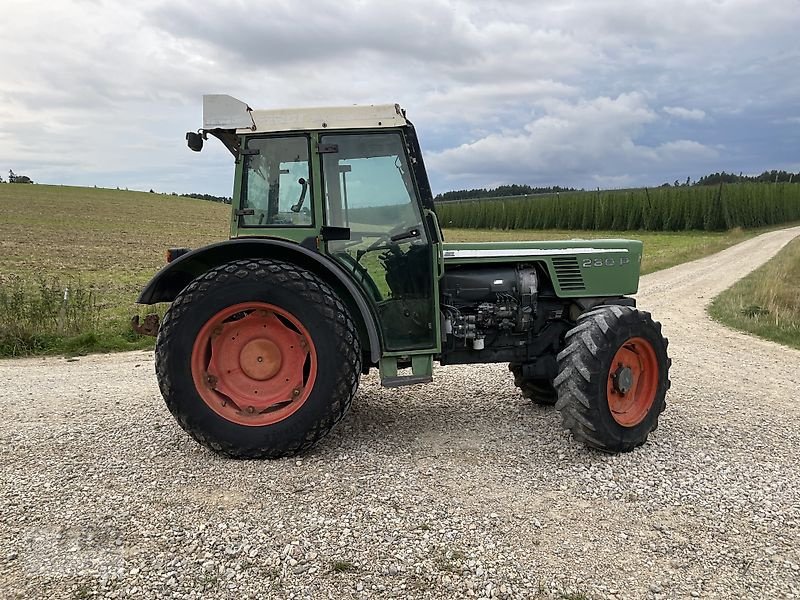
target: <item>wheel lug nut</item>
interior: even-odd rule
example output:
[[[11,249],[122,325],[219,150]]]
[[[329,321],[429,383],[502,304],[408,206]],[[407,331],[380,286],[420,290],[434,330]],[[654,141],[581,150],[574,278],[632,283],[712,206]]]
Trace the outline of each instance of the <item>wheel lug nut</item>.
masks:
[[[249,406],[247,409],[247,412],[251,414],[253,414],[255,412],[255,408],[253,406]]]
[[[300,388],[296,388],[292,391],[292,395],[295,397],[297,397],[300,393]]]

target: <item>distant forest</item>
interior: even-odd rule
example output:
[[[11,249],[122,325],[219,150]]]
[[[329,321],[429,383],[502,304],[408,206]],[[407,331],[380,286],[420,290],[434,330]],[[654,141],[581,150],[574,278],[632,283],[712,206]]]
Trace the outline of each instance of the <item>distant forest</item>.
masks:
[[[513,185],[502,185],[495,188],[483,188],[464,190],[457,190],[440,193],[434,197],[434,201],[437,202],[457,200],[519,196],[535,194],[544,194],[571,191],[577,191],[576,189],[557,186],[547,187],[534,187],[527,185],[511,184]]]
[[[199,199],[227,204],[231,204],[233,198],[229,197],[221,197],[208,194],[192,193],[186,194],[180,194],[181,197],[187,197]]]
[[[537,194],[550,194],[559,192],[580,191],[573,188],[557,186],[547,187],[534,187],[527,185],[512,184],[499,186],[495,188],[481,188],[451,191],[439,194],[434,197],[434,202],[441,202],[487,198],[497,198],[513,196],[523,196]],[[748,175],[729,173],[724,171],[706,175],[693,182],[688,177],[684,183],[677,180],[673,183],[665,183],[658,187],[672,187],[701,186],[737,183],[750,183],[754,182],[769,183],[800,183],[800,172],[794,173],[781,170],[765,171],[759,175]]]
[[[800,172],[794,173],[781,170],[772,170],[770,171],[765,171],[759,175],[751,176],[723,172],[711,174],[700,178],[694,185],[717,185],[721,183],[738,183],[751,182],[774,183],[800,183]]]

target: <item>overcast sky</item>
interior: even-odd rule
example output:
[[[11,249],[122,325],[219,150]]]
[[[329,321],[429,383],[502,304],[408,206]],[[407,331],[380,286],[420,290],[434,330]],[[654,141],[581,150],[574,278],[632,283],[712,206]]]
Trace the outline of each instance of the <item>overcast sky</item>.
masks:
[[[10,168],[39,182],[231,195],[232,158],[215,139],[198,155],[185,148],[184,132],[200,127],[202,93],[229,93],[256,108],[399,102],[417,127],[435,192],[508,183],[586,187],[653,185],[719,170],[757,172],[772,168],[800,170],[800,4],[797,0],[516,0],[486,2],[447,0],[365,1],[205,1],[3,0],[0,33],[0,173],[5,178]]]

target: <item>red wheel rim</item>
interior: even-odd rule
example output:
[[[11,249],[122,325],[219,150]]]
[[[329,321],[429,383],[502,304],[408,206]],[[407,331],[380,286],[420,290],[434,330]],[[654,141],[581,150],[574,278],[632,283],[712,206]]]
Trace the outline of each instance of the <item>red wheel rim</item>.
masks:
[[[612,416],[616,422],[625,427],[634,427],[643,421],[654,404],[658,387],[659,369],[656,353],[651,343],[644,338],[636,337],[628,340],[618,349],[613,359],[609,370],[607,386],[608,405]]]
[[[273,305],[261,302],[248,302],[234,305],[220,311],[206,322],[198,334],[192,349],[191,366],[193,380],[200,397],[216,413],[227,420],[241,425],[262,426],[276,423],[290,416],[304,404],[313,388],[317,372],[317,358],[315,346],[306,328],[289,312]]]

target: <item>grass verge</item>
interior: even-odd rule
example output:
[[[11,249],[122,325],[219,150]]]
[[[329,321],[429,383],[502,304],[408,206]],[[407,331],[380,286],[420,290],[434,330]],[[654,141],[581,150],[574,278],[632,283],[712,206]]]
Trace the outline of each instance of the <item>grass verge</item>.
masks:
[[[131,315],[148,313],[152,307],[140,307],[134,303],[138,293],[164,262],[164,252],[169,246],[197,247],[227,238],[230,206],[201,200],[141,192],[62,186],[0,184],[0,357],[44,354],[74,354],[152,348],[154,339],[135,335],[129,326]],[[164,307],[157,307],[163,315]]]
[[[800,238],[796,238],[785,247],[772,259],[739,281],[716,298],[708,309],[713,318],[726,325],[791,347],[800,348],[800,297],[797,292],[800,287]]]

